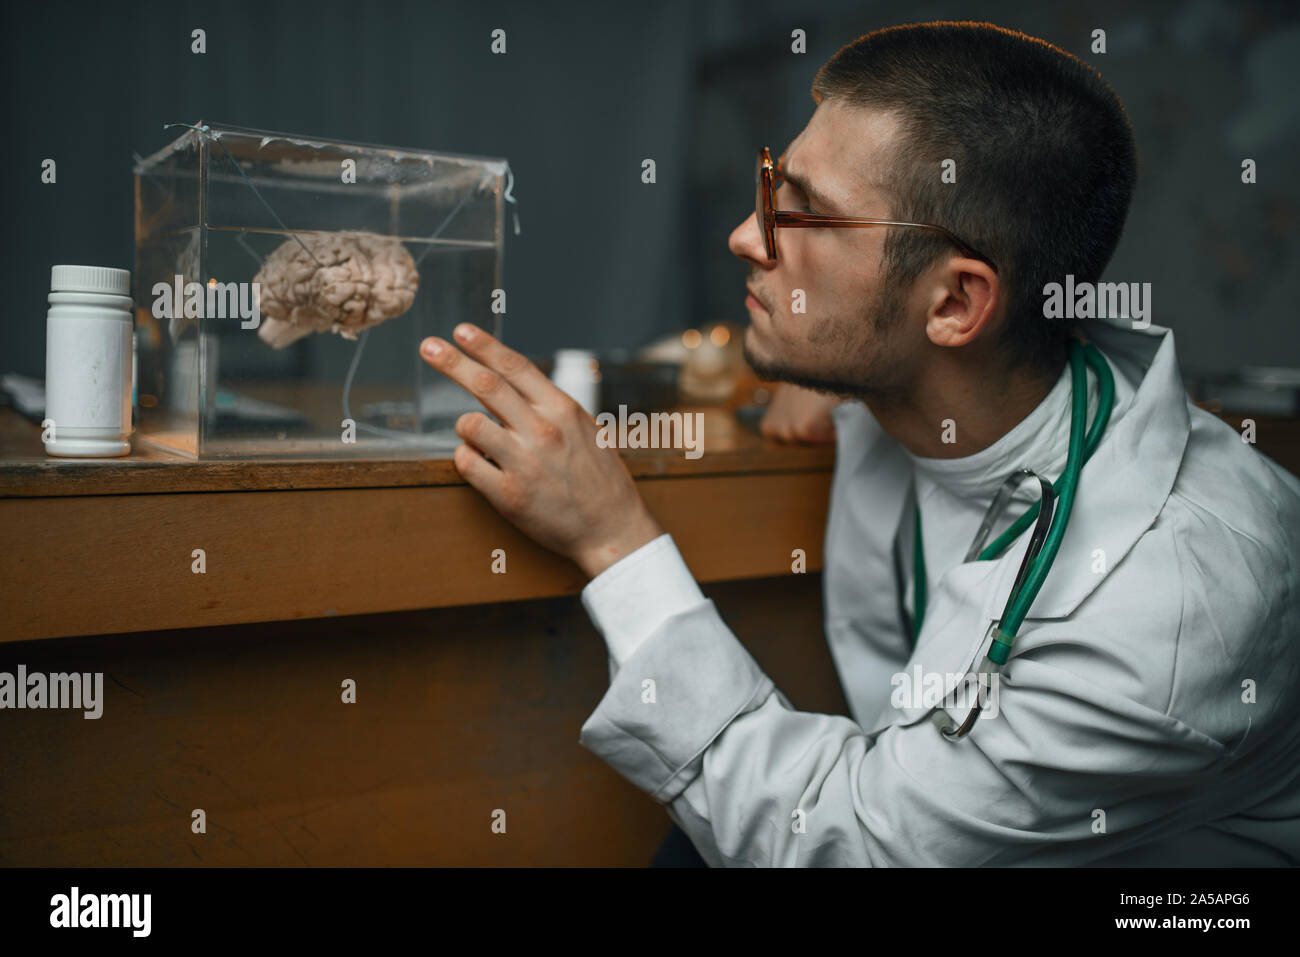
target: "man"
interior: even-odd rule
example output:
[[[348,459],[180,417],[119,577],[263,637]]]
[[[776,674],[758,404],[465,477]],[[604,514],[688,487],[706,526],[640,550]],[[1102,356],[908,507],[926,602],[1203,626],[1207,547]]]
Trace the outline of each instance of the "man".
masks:
[[[1070,324],[1044,302],[1050,283],[1096,284],[1120,237],[1136,175],[1132,133],[1117,97],[1092,69],[1048,44],[985,24],[926,24],[869,33],[840,51],[816,74],[813,118],[770,171],[773,195],[731,235],[730,249],[750,265],[746,357],[761,374],[861,401],[787,391],[778,397],[767,430],[815,436],[833,413],[837,454],[824,567],[827,637],[855,719],[795,711],[727,628],[643,503],[616,453],[596,446],[596,424],[524,359],[470,326],[455,333],[463,352],[437,339],[425,342],[426,360],[476,394],[499,421],[474,412],[459,421],[455,466],[505,517],[592,576],[582,599],[610,649],[612,685],[581,731],[582,743],[663,804],[710,865],[1294,864],[1300,862],[1300,557],[1300,483],[1186,397],[1169,329],[1135,319]],[[1008,474],[1026,467],[1056,484],[1062,510],[1077,365],[1066,356],[1071,332],[1083,332],[1114,382],[1112,413],[1079,478],[1064,536],[1001,669],[987,668],[1032,530],[1023,531],[998,558],[963,559],[990,502]],[[983,671],[989,683],[969,707],[915,699],[908,682]],[[1101,375],[1084,377],[1089,423],[1103,401]],[[1018,513],[1038,498],[1031,480],[1017,487]],[[656,680],[657,704],[641,701],[643,679]],[[974,714],[974,727],[953,741],[948,732]]]

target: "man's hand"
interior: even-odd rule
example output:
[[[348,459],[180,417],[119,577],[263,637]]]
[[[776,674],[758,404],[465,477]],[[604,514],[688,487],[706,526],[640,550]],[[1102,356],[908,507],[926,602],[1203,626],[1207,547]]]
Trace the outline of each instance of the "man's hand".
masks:
[[[452,457],[459,474],[507,519],[540,544],[570,559],[591,578],[663,533],[639,496],[630,474],[616,450],[598,447],[596,421],[527,359],[472,324],[463,323],[455,329],[455,338],[464,351],[435,336],[423,341],[420,352],[425,361],[469,391],[497,418],[497,422],[480,412],[468,412],[457,420],[454,431],[464,440]]]
[[[776,389],[768,409],[761,422],[760,429],[763,435],[785,442],[828,443],[836,440],[831,411],[843,399],[784,383]]]

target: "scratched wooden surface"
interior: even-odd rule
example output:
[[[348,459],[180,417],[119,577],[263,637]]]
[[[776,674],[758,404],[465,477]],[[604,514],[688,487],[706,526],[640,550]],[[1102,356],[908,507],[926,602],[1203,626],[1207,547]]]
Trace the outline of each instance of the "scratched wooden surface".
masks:
[[[0,641],[347,615],[577,594],[586,581],[576,566],[531,542],[501,517],[471,487],[457,486],[258,492],[7,498],[0,506]],[[759,577],[789,571],[795,547],[805,550],[808,570],[818,570],[831,474],[819,471],[641,479],[641,493],[664,529],[672,534],[697,578],[706,581]],[[494,550],[504,554],[506,574],[493,573]],[[194,549],[203,550],[204,572],[195,574]]]
[[[86,721],[78,711],[0,711],[0,865],[644,865],[670,827],[661,808],[577,744],[579,729],[609,685],[603,645],[574,597],[294,622],[0,644],[0,671],[105,671],[104,714]],[[812,574],[704,586],[729,623],[798,708],[847,713],[821,632],[820,575]],[[357,681],[357,704],[340,703],[343,678]],[[207,811],[207,834],[191,834],[192,809]],[[491,833],[491,814],[506,811],[506,834]]]
[[[131,455],[117,459],[59,459],[44,453],[39,428],[8,409],[0,409],[0,496],[74,496],[219,491],[248,491],[464,485],[449,456],[363,460],[301,461],[245,460],[198,462],[136,441]],[[723,408],[698,409],[703,417],[699,458],[686,458],[684,450],[634,449],[621,452],[634,477],[694,476],[765,471],[828,469],[834,462],[833,446],[784,444],[762,438]]]

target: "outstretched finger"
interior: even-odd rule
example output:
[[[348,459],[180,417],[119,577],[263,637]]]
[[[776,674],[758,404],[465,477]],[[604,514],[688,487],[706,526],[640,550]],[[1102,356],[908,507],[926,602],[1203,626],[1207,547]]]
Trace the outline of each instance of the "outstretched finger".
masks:
[[[501,422],[508,427],[520,430],[530,429],[537,423],[538,415],[512,384],[499,373],[488,368],[438,337],[430,337],[421,342],[420,353],[426,362],[470,392]]]
[[[470,323],[461,323],[454,331],[454,337],[459,345],[471,356],[503,377],[526,399],[534,405],[543,406],[564,395],[534,364],[521,354],[505,345],[488,333]]]

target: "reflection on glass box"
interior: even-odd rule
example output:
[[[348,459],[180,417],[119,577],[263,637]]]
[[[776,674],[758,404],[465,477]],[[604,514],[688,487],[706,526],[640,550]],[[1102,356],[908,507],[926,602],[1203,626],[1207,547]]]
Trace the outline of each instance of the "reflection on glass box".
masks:
[[[418,356],[418,342],[430,335],[448,337],[457,323],[470,321],[499,336],[504,309],[500,289],[507,162],[497,159],[344,143],[201,123],[136,166],[136,315],[139,438],[201,459],[382,457],[447,452],[460,442],[451,428],[459,414],[480,407],[471,396],[426,365]]]

